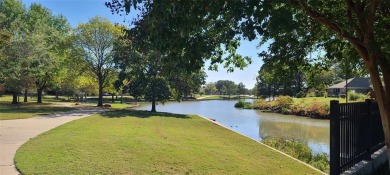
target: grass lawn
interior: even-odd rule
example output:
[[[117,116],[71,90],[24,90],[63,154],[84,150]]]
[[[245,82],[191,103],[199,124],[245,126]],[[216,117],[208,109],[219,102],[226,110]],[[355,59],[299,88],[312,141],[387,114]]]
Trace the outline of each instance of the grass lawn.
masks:
[[[181,115],[166,113],[152,113],[143,111],[121,110],[115,110],[101,114],[96,115],[71,122],[44,133],[22,145],[17,152],[15,159],[16,166],[22,174],[318,174],[318,172],[279,153],[266,147],[261,144],[210,122],[197,116],[191,115]]]
[[[31,103],[22,103],[17,105],[13,105],[9,103],[1,102],[0,103],[0,120],[1,120],[21,119],[35,117],[39,115],[56,113],[59,112],[63,112],[68,111],[76,109],[72,107],[69,107],[49,106],[52,104],[46,103],[41,104]]]
[[[69,107],[62,107],[57,105],[53,105],[63,100],[60,99],[55,99],[51,97],[48,97],[43,99],[44,103],[40,104],[36,103],[36,99],[27,99],[31,102],[25,103],[22,102],[16,105],[12,105],[11,103],[12,99],[12,96],[6,95],[8,96],[4,96],[0,97],[0,120],[22,119],[34,117],[45,114],[49,114],[68,111],[76,109],[77,108]],[[45,100],[50,101],[50,103],[45,102]],[[24,98],[20,98],[21,101]]]
[[[329,105],[331,100],[337,100],[341,103],[345,103],[346,102],[345,98],[331,98],[327,97],[329,98],[321,97],[308,97],[304,98],[294,98],[294,103],[299,104],[303,106],[307,106],[309,104],[314,102],[325,103]]]

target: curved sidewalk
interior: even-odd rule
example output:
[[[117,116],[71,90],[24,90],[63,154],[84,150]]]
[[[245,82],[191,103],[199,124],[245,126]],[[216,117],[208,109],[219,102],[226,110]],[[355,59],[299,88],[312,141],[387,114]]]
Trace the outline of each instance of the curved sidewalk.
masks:
[[[83,109],[79,110],[72,111],[50,115],[31,118],[26,119],[6,120],[0,120],[0,175],[18,175],[19,173],[16,169],[14,163],[14,157],[18,148],[30,139],[44,132],[71,121],[82,118],[104,111],[105,110],[99,109]]]

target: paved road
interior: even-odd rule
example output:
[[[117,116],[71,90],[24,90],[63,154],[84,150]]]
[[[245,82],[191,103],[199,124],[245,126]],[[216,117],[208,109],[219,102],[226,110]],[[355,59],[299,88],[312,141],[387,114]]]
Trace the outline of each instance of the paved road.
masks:
[[[18,175],[19,173],[16,169],[14,163],[14,157],[18,148],[30,139],[44,132],[63,124],[71,121],[89,116],[96,113],[104,111],[100,109],[81,109],[79,110],[71,111],[67,112],[44,116],[25,119],[9,120],[0,120],[0,175]]]

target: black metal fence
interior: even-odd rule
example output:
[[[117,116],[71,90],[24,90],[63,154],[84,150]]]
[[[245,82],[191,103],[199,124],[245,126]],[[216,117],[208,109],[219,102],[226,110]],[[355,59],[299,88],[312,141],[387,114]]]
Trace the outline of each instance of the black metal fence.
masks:
[[[331,101],[330,104],[330,174],[333,175],[339,174],[344,172],[362,160],[367,160],[371,159],[371,154],[385,145],[384,140],[384,136],[378,105],[377,103],[367,99],[365,102],[351,103],[341,104],[337,101]]]

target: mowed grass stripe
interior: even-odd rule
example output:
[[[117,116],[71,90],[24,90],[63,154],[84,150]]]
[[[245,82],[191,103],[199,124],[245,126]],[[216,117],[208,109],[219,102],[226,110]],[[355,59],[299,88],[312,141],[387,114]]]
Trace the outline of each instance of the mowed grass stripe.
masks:
[[[210,122],[198,116],[190,115],[181,115],[166,113],[153,113],[142,111],[121,110],[119,111],[112,111],[71,122],[44,133],[24,144],[17,152],[15,160],[17,168],[24,174],[317,174],[318,172],[254,141]]]

